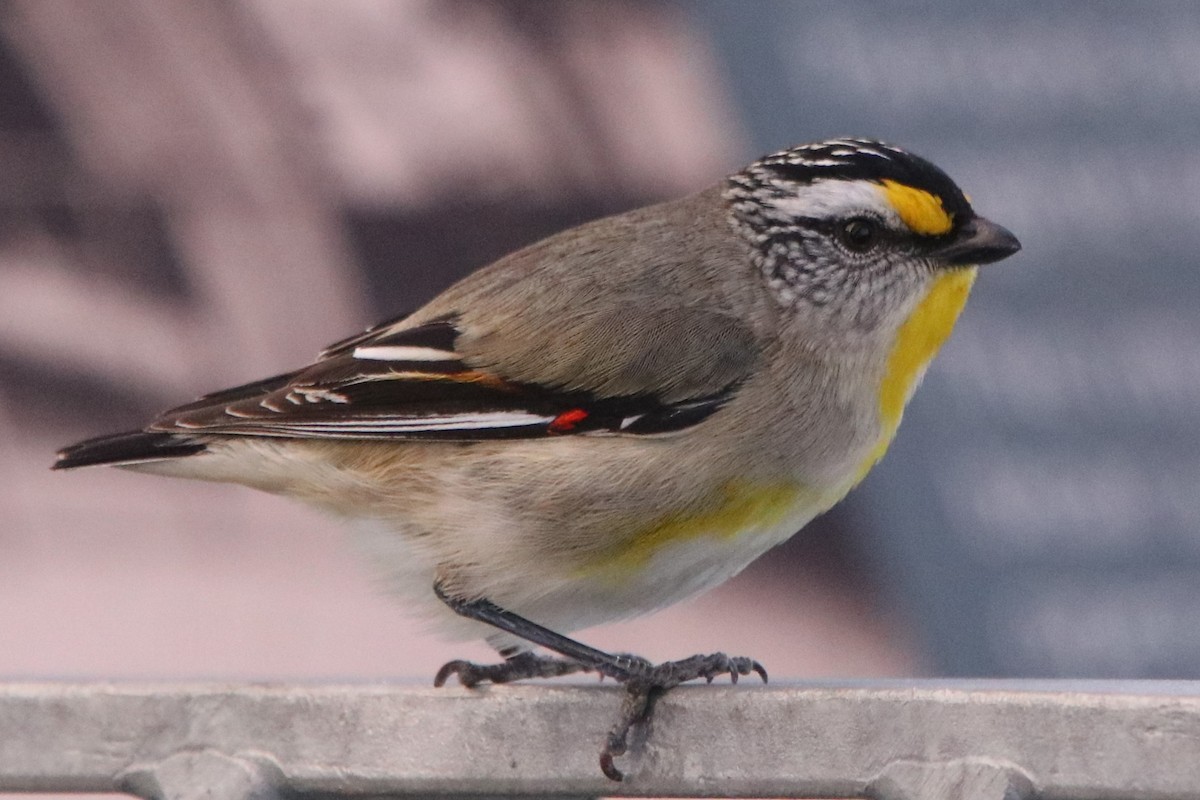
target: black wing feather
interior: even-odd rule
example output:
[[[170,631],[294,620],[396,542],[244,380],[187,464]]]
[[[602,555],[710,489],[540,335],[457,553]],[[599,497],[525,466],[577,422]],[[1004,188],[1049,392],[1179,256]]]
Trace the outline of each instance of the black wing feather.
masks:
[[[127,464],[148,461],[155,461],[192,455],[205,450],[206,445],[179,434],[141,431],[135,431],[97,437],[77,443],[58,452],[56,462],[51,469],[64,469],[105,464]]]
[[[404,329],[403,322],[382,325],[327,349],[320,360],[305,369],[215,393],[165,413],[148,430],[181,433],[344,439],[416,439],[470,441],[604,433],[634,435],[661,434],[694,426],[720,408],[737,388],[733,384],[713,396],[668,404],[649,394],[609,397],[506,380],[489,372],[473,369],[455,350],[458,331],[452,319],[441,319]]]

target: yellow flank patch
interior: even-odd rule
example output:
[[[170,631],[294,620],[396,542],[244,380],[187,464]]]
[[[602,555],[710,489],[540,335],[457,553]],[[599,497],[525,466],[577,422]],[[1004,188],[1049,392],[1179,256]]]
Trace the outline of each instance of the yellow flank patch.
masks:
[[[861,480],[886,451],[900,423],[904,408],[925,370],[951,332],[965,304],[977,274],[977,268],[948,271],[936,278],[925,296],[901,326],[888,357],[879,396],[879,412],[883,431],[879,442],[861,466],[854,482]]]
[[[704,537],[731,539],[750,529],[767,530],[781,525],[808,493],[795,483],[779,483],[754,486],[741,481],[731,481],[722,488],[720,501],[710,508],[664,516],[593,558],[592,563],[581,569],[583,573],[607,572],[616,577],[635,573],[663,548],[672,544]]]
[[[917,234],[926,235],[939,235],[947,233],[952,227],[953,221],[951,215],[945,211],[940,198],[926,191],[885,178],[882,183],[886,197],[906,225]]]

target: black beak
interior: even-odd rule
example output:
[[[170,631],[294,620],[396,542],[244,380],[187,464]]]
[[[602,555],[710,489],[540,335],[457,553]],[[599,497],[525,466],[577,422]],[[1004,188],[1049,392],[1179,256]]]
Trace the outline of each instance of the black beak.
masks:
[[[1006,229],[982,217],[975,216],[952,235],[952,241],[935,251],[935,256],[948,266],[961,266],[993,263],[1012,255],[1021,249],[1020,243],[1013,234]]]

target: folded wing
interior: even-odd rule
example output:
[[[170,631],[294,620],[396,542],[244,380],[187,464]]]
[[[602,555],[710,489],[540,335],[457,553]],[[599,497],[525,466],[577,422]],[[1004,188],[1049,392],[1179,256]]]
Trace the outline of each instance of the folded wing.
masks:
[[[472,366],[470,355],[460,352],[461,333],[453,317],[406,327],[403,320],[378,327],[327,348],[317,362],[301,370],[216,393],[165,413],[147,429],[154,432],[337,439],[414,439],[468,441],[559,436],[574,434],[662,434],[689,428],[716,412],[736,391],[741,376],[683,397],[673,382],[669,400],[649,385],[618,394],[573,386],[564,387],[508,378],[491,369]]]

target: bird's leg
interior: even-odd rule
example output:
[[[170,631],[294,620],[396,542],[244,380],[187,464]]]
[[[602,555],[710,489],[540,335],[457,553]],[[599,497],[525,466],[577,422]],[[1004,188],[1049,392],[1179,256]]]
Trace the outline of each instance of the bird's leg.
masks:
[[[434,586],[435,595],[454,611],[464,617],[488,624],[517,637],[555,652],[585,669],[598,672],[603,676],[611,677],[623,683],[634,677],[648,674],[653,667],[651,663],[637,656],[610,654],[571,639],[500,607],[483,598],[466,600],[447,594],[439,583]]]
[[[551,677],[581,671],[595,671],[623,684],[627,692],[618,720],[609,733],[600,757],[600,766],[605,775],[616,782],[624,777],[614,764],[614,758],[626,752],[629,732],[633,726],[650,721],[654,703],[662,693],[686,681],[703,678],[709,683],[720,674],[728,674],[734,684],[741,675],[756,673],[766,682],[767,674],[762,665],[753,659],[722,654],[699,655],[655,665],[643,658],[627,654],[610,654],[571,639],[500,607],[485,598],[468,600],[451,596],[436,582],[434,593],[458,615],[491,625],[509,634],[546,648],[563,656],[565,660],[542,657],[527,653],[519,654],[498,665],[479,665],[463,661],[452,661],[442,667],[435,679],[435,685],[441,686],[451,674],[457,674],[464,685],[472,686],[484,680],[503,682],[526,677]]]

